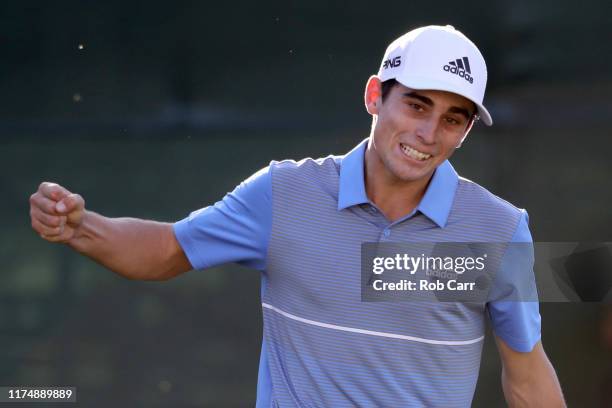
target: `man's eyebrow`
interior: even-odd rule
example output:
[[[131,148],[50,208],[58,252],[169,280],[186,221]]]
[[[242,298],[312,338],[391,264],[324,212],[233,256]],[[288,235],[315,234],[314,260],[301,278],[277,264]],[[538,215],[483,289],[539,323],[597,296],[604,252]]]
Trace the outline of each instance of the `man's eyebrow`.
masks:
[[[419,94],[415,92],[408,92],[403,94],[405,97],[409,97],[417,99],[429,106],[434,106],[434,101],[429,98],[423,95]],[[472,117],[473,113],[470,113],[467,109],[453,106],[454,107],[449,108],[449,112],[456,113],[460,114],[469,120]]]
[[[449,112],[453,113],[457,113],[462,115],[466,117],[465,118],[469,120],[472,116],[474,114],[472,114],[466,109],[458,107],[451,107],[450,109],[449,107]]]
[[[403,94],[406,97],[411,97],[417,99],[426,104],[430,106],[434,106],[434,102],[429,98],[425,96],[419,94],[415,92],[408,92]]]

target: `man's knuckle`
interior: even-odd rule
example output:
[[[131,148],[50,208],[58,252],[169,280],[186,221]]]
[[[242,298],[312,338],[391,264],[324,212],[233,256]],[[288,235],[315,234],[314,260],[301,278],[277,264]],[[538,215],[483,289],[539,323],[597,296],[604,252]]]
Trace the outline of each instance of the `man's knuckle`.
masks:
[[[57,236],[59,232],[58,229],[58,228],[45,227],[44,229],[43,227],[43,232],[48,236],[53,237]]]
[[[47,216],[46,219],[48,225],[54,227],[58,227],[59,225],[59,221],[58,217],[51,216]]]
[[[65,241],[65,237],[62,235],[55,235],[48,237],[48,240],[52,242],[63,242]]]

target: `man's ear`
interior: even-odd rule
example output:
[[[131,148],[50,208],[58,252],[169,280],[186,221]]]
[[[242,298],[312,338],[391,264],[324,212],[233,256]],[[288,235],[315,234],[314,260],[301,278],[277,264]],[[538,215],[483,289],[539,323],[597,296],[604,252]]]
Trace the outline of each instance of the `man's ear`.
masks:
[[[377,115],[379,111],[382,100],[382,87],[381,82],[379,77],[373,74],[368,80],[366,86],[364,98],[366,108],[367,112],[373,115]]]

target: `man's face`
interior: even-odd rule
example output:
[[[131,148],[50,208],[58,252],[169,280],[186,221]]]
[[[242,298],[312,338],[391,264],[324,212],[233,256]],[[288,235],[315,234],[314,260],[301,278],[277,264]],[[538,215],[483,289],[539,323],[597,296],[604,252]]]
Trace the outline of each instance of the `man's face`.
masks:
[[[390,91],[383,103],[380,93],[376,97],[376,85],[380,90],[380,82],[373,76],[368,84],[366,92],[366,105],[370,113],[374,115],[369,157],[373,163],[368,163],[395,182],[408,182],[428,180],[438,165],[451,156],[471,127],[475,106],[471,101],[459,95],[445,91],[423,90],[412,90],[398,83]]]

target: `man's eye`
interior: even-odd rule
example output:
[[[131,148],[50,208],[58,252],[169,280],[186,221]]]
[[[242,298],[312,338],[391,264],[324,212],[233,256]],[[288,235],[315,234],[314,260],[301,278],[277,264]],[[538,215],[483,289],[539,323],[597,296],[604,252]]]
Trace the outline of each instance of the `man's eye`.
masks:
[[[415,103],[410,103],[409,106],[415,110],[421,112],[419,111],[423,111],[423,106],[419,104]]]
[[[450,117],[448,117],[445,119],[448,124],[453,125],[459,125],[460,123],[457,119]]]

